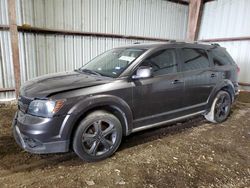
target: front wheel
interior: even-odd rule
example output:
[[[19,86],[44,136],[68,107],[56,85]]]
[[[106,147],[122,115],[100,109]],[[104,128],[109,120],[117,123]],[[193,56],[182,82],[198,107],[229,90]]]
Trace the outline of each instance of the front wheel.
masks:
[[[214,100],[210,110],[209,113],[206,114],[205,117],[208,121],[215,123],[220,123],[226,120],[229,115],[231,107],[232,101],[229,93],[225,91],[219,91],[217,95]]]
[[[74,136],[73,144],[73,148],[75,152],[81,159],[91,162],[102,160],[112,155],[116,151],[120,144],[122,139],[122,127],[120,122],[118,118],[112,114],[105,111],[95,111],[82,120],[79,125]]]

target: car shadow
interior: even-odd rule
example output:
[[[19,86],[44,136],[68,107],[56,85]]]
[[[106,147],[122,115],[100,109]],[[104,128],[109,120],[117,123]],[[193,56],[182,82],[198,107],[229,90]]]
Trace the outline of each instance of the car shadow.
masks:
[[[134,133],[124,138],[124,139],[121,145],[118,150],[119,151],[132,147],[150,142],[154,140],[160,139],[169,135],[179,134],[180,133],[185,130],[193,127],[197,127],[203,125],[204,121],[205,123],[206,121],[203,116],[199,115],[201,116],[196,116],[189,119],[184,120],[177,123],[168,124],[155,128],[153,128],[146,130]]]

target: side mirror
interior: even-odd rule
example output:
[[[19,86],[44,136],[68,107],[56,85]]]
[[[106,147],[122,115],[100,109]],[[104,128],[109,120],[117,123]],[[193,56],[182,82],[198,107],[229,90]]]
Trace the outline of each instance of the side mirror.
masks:
[[[136,74],[132,76],[133,79],[148,78],[152,76],[152,68],[147,66],[141,66],[143,67],[139,67],[136,72]]]

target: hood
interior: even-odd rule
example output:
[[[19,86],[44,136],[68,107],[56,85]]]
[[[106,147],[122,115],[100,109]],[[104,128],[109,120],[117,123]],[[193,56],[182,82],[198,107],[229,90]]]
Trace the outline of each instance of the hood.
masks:
[[[92,75],[76,72],[66,72],[62,73],[59,73],[47,75],[39,77],[36,78],[27,82],[21,87],[20,91],[20,95],[23,96],[30,98],[45,98],[55,93],[71,90],[83,88],[102,84],[108,83],[112,81],[113,79],[111,78]]]

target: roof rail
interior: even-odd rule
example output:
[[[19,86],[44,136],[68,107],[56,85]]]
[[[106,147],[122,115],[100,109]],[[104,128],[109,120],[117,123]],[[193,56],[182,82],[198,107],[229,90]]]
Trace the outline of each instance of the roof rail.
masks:
[[[210,45],[217,46],[221,46],[217,43],[213,43]]]
[[[177,41],[175,40],[169,40],[170,43],[175,43]]]

